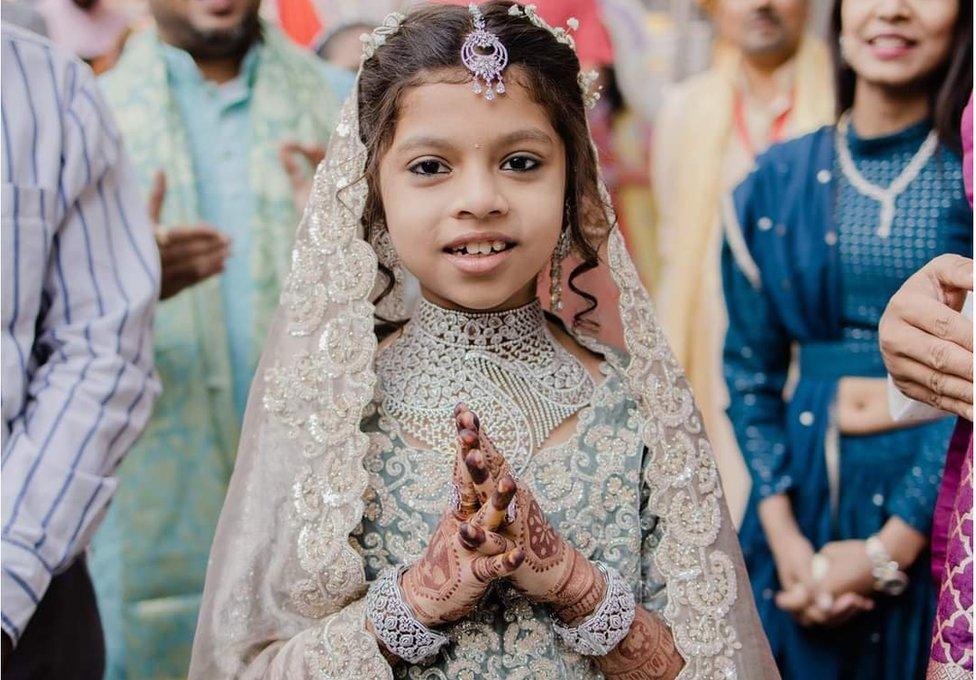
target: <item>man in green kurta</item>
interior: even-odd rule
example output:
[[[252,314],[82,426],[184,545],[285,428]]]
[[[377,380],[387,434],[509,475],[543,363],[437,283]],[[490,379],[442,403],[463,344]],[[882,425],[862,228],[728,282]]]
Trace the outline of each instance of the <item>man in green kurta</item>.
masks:
[[[292,241],[316,149],[327,143],[338,109],[322,65],[258,19],[258,0],[223,0],[203,3],[180,0],[149,0],[158,27],[131,38],[117,67],[101,80],[157,222],[163,274],[162,297],[156,320],[156,364],[164,390],[147,430],[119,471],[119,491],[94,544],[91,566],[107,637],[109,678],[180,677],[186,674],[212,536],[233,466],[247,392],[290,259]]]

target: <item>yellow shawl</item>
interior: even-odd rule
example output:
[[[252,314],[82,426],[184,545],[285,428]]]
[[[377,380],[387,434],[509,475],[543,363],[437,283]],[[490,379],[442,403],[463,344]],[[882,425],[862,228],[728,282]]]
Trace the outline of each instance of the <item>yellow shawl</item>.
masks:
[[[721,240],[719,206],[721,195],[729,188],[723,186],[728,141],[732,133],[733,100],[741,56],[724,52],[711,69],[679,85],[664,103],[654,129],[654,185],[659,216],[658,231],[661,268],[657,280],[656,302],[660,319],[680,363],[684,367],[704,417],[729,494],[729,503],[733,516],[746,496],[747,478],[723,409],[726,402],[720,351],[725,333],[725,310],[720,288],[719,251]],[[794,104],[787,128],[787,136],[799,136],[834,120],[832,69],[829,52],[820,40],[809,36],[804,38],[795,57]]]

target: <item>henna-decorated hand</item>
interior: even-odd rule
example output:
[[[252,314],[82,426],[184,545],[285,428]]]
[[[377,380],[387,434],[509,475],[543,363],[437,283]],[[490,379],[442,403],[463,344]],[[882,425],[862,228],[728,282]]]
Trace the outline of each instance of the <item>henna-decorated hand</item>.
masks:
[[[509,581],[531,600],[553,605],[555,612],[562,620],[571,623],[590,614],[603,598],[606,587],[605,580],[597,567],[565,541],[551,525],[528,487],[515,482],[509,465],[484,432],[476,415],[463,406],[457,408],[461,444],[466,468],[474,487],[478,503],[482,504],[478,514],[488,514],[494,519],[501,515],[496,531],[485,529],[477,515],[471,522],[466,544],[474,548],[487,544],[492,552],[513,546],[522,549],[524,560],[510,575]],[[491,506],[499,493],[508,491],[510,483],[515,489],[512,514]],[[485,511],[490,507],[496,515]]]
[[[600,571],[560,536],[550,524],[528,488],[515,482],[508,464],[481,429],[479,420],[475,414],[462,405],[455,410],[464,461],[458,484],[460,513],[474,513],[470,520],[462,524],[462,541],[471,551],[482,550],[489,554],[512,549],[521,550],[525,560],[512,570],[508,579],[530,599],[550,604],[561,619],[571,625],[592,613],[604,596],[606,584]],[[624,640],[608,654],[596,660],[605,677],[617,680],[674,680],[685,665],[673,642],[671,632],[663,621],[639,605],[632,626]],[[514,518],[508,513],[506,500],[514,487]]]
[[[460,497],[457,507],[447,508],[421,559],[403,574],[401,584],[405,598],[419,620],[429,627],[461,619],[475,607],[493,580],[511,575],[524,559],[523,550],[498,537],[495,531],[505,519],[505,511],[516,491],[513,480],[498,484],[485,505],[478,502],[472,479],[462,459],[469,447],[460,446],[454,468],[454,483]]]

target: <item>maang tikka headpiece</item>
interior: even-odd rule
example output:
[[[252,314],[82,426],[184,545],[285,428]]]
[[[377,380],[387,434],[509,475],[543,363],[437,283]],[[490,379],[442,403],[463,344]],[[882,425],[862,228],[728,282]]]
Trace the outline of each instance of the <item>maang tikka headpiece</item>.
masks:
[[[505,87],[502,74],[508,63],[508,51],[497,35],[487,30],[484,18],[476,4],[469,4],[469,10],[473,18],[474,30],[467,35],[461,49],[462,62],[475,78],[471,88],[475,94],[483,94],[486,100],[492,101],[496,94],[505,94]],[[565,44],[575,51],[575,42],[569,32],[579,29],[579,21],[571,17],[567,22],[567,28],[554,27],[545,22],[538,13],[534,4],[522,5],[515,1],[509,9],[509,15],[524,18],[534,25],[550,32],[558,42]],[[599,92],[589,92],[590,88],[597,76],[596,72],[580,72],[578,80],[586,107],[591,109],[599,98]]]
[[[498,37],[486,29],[484,18],[476,5],[470,3],[469,10],[473,18],[475,29],[467,35],[461,49],[461,58],[464,65],[474,76],[472,87],[474,94],[484,94],[484,98],[489,101],[494,100],[496,92],[504,95],[505,89],[502,73],[508,63],[508,52]]]
[[[471,3],[469,10],[473,18],[475,29],[467,35],[461,49],[462,64],[474,75],[472,90],[477,94],[481,94],[490,102],[498,94],[504,94],[506,90],[502,74],[508,63],[508,51],[497,35],[487,30],[484,18],[477,6]],[[511,16],[522,17],[534,25],[550,32],[557,41],[568,46],[575,51],[575,42],[569,32],[579,29],[579,21],[572,17],[568,19],[566,28],[551,26],[538,14],[535,4],[522,5],[515,1],[508,11]],[[362,62],[370,59],[389,37],[397,32],[405,18],[400,12],[392,12],[373,32],[361,34],[360,39],[363,43]],[[589,91],[597,75],[595,71],[581,72],[577,75],[586,108],[593,108],[601,93]]]

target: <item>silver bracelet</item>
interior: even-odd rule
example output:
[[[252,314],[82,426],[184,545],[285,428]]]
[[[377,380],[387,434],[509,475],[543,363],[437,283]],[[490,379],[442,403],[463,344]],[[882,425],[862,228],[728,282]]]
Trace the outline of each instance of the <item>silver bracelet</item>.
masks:
[[[375,635],[391,653],[411,664],[418,664],[433,658],[449,641],[448,637],[429,628],[419,621],[406,601],[399,583],[402,574],[408,567],[402,566],[384,569],[370,587],[366,596],[366,614],[372,625]]]
[[[900,570],[899,566],[891,557],[878,535],[874,534],[865,540],[865,549],[872,566],[871,572],[874,579],[874,589],[878,592],[893,596],[901,595],[908,586],[908,576]]]
[[[618,571],[601,562],[595,563],[606,579],[606,589],[603,599],[594,612],[578,625],[572,628],[567,627],[554,616],[553,621],[554,630],[564,643],[579,654],[589,656],[604,656],[614,649],[627,635],[635,616],[636,604],[635,598],[627,583]]]

